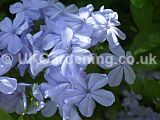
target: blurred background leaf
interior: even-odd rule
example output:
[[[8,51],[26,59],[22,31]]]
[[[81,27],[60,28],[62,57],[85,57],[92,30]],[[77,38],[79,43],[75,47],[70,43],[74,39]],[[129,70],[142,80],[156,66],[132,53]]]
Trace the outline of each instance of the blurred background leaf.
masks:
[[[0,110],[0,120],[13,120],[13,119],[9,114],[5,112],[1,109]]]

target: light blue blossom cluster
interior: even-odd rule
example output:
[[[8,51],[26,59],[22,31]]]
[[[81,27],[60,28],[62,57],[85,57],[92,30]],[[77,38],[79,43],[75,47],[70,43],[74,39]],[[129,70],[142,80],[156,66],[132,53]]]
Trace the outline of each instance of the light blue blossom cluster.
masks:
[[[142,100],[142,96],[140,95],[136,95],[132,90],[130,94],[128,91],[124,91],[123,93],[125,97],[123,101],[123,107],[126,109],[123,111],[119,112],[118,117],[117,119],[120,120],[159,120],[160,118],[160,114],[154,111],[152,108],[148,107],[147,107],[140,105],[139,101]]]
[[[116,101],[113,93],[102,88],[109,84],[109,86],[119,86],[123,77],[123,73],[125,76],[125,81],[129,84],[133,84],[135,79],[135,73],[126,61],[131,56],[132,56],[130,52],[125,53],[118,41],[118,38],[125,40],[126,38],[125,34],[117,28],[121,24],[118,20],[118,14],[110,9],[104,9],[103,5],[99,11],[94,11],[94,7],[90,4],[85,7],[79,8],[74,4],[67,6],[65,6],[57,0],[22,0],[10,6],[10,13],[16,15],[15,19],[12,21],[7,17],[0,22],[0,48],[1,52],[0,65],[0,107],[10,113],[15,112],[18,114],[35,114],[39,111],[41,111],[42,115],[46,117],[50,117],[54,115],[58,108],[63,120],[80,120],[79,111],[83,116],[90,117],[93,115],[96,106],[96,102],[104,106],[110,106]],[[108,41],[109,48],[112,53],[105,53],[99,56],[104,57],[114,57],[113,61],[117,63],[115,64],[109,65],[107,61],[100,61],[99,66],[105,69],[112,69],[108,76],[106,74],[92,73],[86,73],[87,66],[92,62],[94,58],[90,50],[90,48],[106,40]],[[44,81],[39,85],[35,83],[29,84],[20,82],[19,78],[5,77],[13,74],[9,74],[9,70],[16,70],[13,68],[18,68],[21,76],[23,77],[26,70],[34,80],[40,73],[44,74]],[[118,59],[123,55],[122,64]]]

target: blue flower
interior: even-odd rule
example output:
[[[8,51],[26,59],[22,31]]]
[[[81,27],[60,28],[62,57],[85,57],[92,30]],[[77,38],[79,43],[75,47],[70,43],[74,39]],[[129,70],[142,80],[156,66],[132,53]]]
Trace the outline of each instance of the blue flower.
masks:
[[[48,101],[45,106],[42,110],[43,111],[41,111],[43,115],[47,117],[52,117],[50,116],[54,115],[57,110],[57,106],[61,108],[59,109],[62,109],[64,103],[63,101],[63,97],[62,99],[63,94],[66,90],[66,89],[71,87],[71,85],[68,80],[68,78],[62,75],[60,71],[61,71],[61,68],[59,67],[48,67],[46,71],[44,76],[48,83],[43,83],[39,86],[41,86],[41,88],[44,98],[50,98],[51,100],[52,101]]]
[[[73,44],[72,43],[74,33],[73,33],[72,29],[68,28],[66,28],[66,29],[62,31],[62,46],[58,48],[52,50],[50,54],[49,53],[49,58],[51,62],[50,64],[54,66],[57,66],[61,65],[61,71],[64,75],[70,72],[74,71],[74,68],[75,70],[77,66],[84,67],[85,67],[92,62],[93,58],[91,53],[90,51],[77,46]]]
[[[61,43],[62,40],[61,35],[61,29],[62,31],[61,25],[55,24],[57,23],[50,21],[52,20],[48,20],[46,24],[46,33],[43,39],[43,43],[42,41],[43,48],[44,50],[48,50],[54,47],[58,44]],[[62,27],[64,27],[63,25]]]
[[[35,99],[39,101],[43,101],[44,100],[41,89],[40,90],[40,86],[37,85],[39,84],[34,84],[32,88],[32,92]]]
[[[45,35],[44,29],[45,28],[41,27],[41,30],[33,35],[30,34],[30,33],[26,35],[28,41],[31,46],[32,54],[33,52],[34,51],[39,50],[37,51],[43,52],[43,46],[42,48],[43,44],[43,38]]]
[[[113,93],[107,90],[101,89],[109,83],[110,86],[114,86],[119,85],[122,79],[124,70],[126,82],[130,84],[134,82],[135,74],[131,67],[126,61],[131,56],[130,52],[125,53],[121,47],[119,46],[118,37],[124,40],[126,37],[124,33],[116,27],[120,25],[117,13],[109,9],[105,9],[103,7],[98,11],[94,12],[94,8],[92,4],[79,8],[74,4],[66,6],[56,0],[22,0],[10,6],[10,12],[16,16],[13,22],[7,17],[2,21],[0,23],[0,52],[0,77],[0,107],[4,109],[6,112],[11,113],[15,112],[18,114],[36,114],[41,111],[42,115],[46,117],[50,117],[54,115],[59,108],[59,113],[64,120],[82,120],[77,110],[79,110],[81,114],[87,117],[91,117],[96,106],[96,102],[107,107],[112,105],[115,100]],[[99,42],[103,42],[107,39],[108,40],[110,49],[113,54],[102,54],[101,57],[113,56],[115,64],[110,66],[108,63],[100,63],[100,67],[107,69],[108,68],[114,68],[109,74],[110,75],[94,73],[88,74],[85,71],[87,67],[93,60],[92,53],[88,50]],[[34,84],[17,83],[17,79],[3,76],[16,66],[19,68],[20,75],[24,76],[26,69],[33,79],[42,71],[46,69],[44,76],[44,81],[40,85],[33,83]],[[123,63],[117,62],[120,56],[124,56]],[[40,26],[38,31],[37,25],[41,22],[44,24]],[[130,103],[130,99],[125,101]],[[46,53],[44,52],[49,53],[49,57]],[[31,88],[26,90],[26,88]],[[46,55],[46,59],[44,55]]]
[[[112,86],[116,86],[120,85],[121,82],[123,78],[123,74],[125,77],[125,81],[129,84],[133,84],[135,79],[136,79],[136,77],[135,73],[131,67],[130,66],[133,61],[130,61],[129,61],[131,57],[131,60],[132,60],[133,56],[132,56],[131,52],[127,52],[125,55],[125,51],[121,48],[122,47],[118,45],[118,46],[114,48],[110,48],[110,49],[113,54],[109,53],[105,53],[100,55],[102,59],[103,57],[104,59],[102,60],[107,60],[105,61],[101,61],[99,64],[101,68],[106,69],[113,69],[109,72],[108,76],[109,80],[109,85]],[[111,59],[106,59],[109,58]]]
[[[20,0],[23,2],[18,2],[10,6],[10,12],[13,14],[20,14],[23,20],[24,19],[28,21],[28,22],[34,20],[38,20],[41,16],[40,12],[40,8],[43,8],[47,6],[48,5],[46,1],[42,0]]]
[[[28,63],[30,66],[30,70],[33,76],[37,76],[37,74],[39,74],[42,70],[48,66],[49,62],[46,58],[44,58],[43,54],[44,56],[44,54],[37,50],[35,51],[34,52],[30,57],[28,61]]]
[[[148,120],[159,120],[160,118],[160,114],[155,112],[152,108],[148,107],[147,107],[140,105],[139,101],[143,98],[142,97],[141,95],[136,95],[132,90],[130,94],[128,91],[125,91],[124,94],[125,98],[123,100],[123,104],[122,102],[124,109],[125,107],[125,111],[120,111],[118,114],[117,119],[120,120],[145,120],[143,119]]]
[[[7,94],[0,94],[0,105],[3,109],[9,113],[17,112],[15,113],[20,114],[21,114],[25,112],[27,104],[27,102],[25,92],[25,88],[26,86],[30,86],[31,85],[20,83],[19,83],[16,90],[11,94],[5,95]]]
[[[67,89],[64,95],[66,97],[64,100],[65,103],[68,104],[75,104],[77,105],[79,109],[82,114],[83,115],[87,117],[91,117],[93,114],[95,107],[96,106],[95,101],[102,105],[108,107],[106,106],[111,106],[115,100],[113,93],[106,90],[100,89],[103,87],[108,84],[107,76],[103,74],[99,74],[95,73],[91,74],[87,75],[89,76],[83,77],[79,75],[76,75],[76,78],[74,77],[69,79],[73,87],[74,88],[68,89]]]
[[[93,27],[90,23],[90,21],[88,21],[94,9],[95,8],[91,5],[93,4],[90,4],[85,7],[80,8],[78,14],[67,14],[69,15],[65,17],[64,20],[65,20],[64,22],[75,31],[88,36],[90,37],[91,36],[93,31]]]
[[[23,31],[25,31],[28,27],[28,23],[24,21],[21,17],[22,16],[17,15],[12,24],[12,21],[8,18],[7,17],[2,21],[0,23],[0,28],[2,32],[0,32],[0,49],[3,49],[7,47],[8,51],[13,54],[16,54],[21,50],[22,46],[22,42],[19,36],[20,35],[21,35]]]
[[[35,76],[48,64],[43,62],[45,62],[43,56],[42,58],[43,54],[40,52],[43,52],[42,45],[43,30],[33,35],[29,34],[25,35],[27,34],[21,36],[21,38],[23,45],[23,49],[20,51],[19,56],[19,61],[18,68],[21,76],[23,76],[25,72],[26,69],[29,68],[29,64],[30,66],[30,72],[33,73],[31,74]],[[37,66],[37,67],[34,68],[33,64]],[[41,58],[42,62],[40,64],[40,60]],[[39,58],[36,57],[39,56]],[[45,65],[44,66],[44,67],[41,66]]]
[[[44,100],[41,89],[39,88],[41,87],[37,85],[39,84],[33,84],[32,89],[32,93],[34,98],[31,98],[30,104],[28,108],[28,112],[26,113],[31,114],[35,114],[41,110],[43,108],[44,108],[45,105]]]
[[[42,44],[43,45],[43,49],[45,50],[49,50],[53,48],[55,49],[60,46],[62,46],[63,42],[62,40],[63,36],[62,36],[64,32],[64,28],[65,30],[67,26],[63,23],[62,22],[60,26],[59,23],[55,22],[51,20],[48,20],[46,23],[46,28],[47,28],[45,32]],[[82,30],[78,32],[73,34],[73,33],[71,33],[72,31],[69,33],[74,35],[73,36],[72,43],[73,44],[78,47],[87,48],[89,48],[91,45],[91,40],[89,36],[85,35],[86,30]]]
[[[60,106],[63,104],[63,100],[62,102],[61,97],[63,93],[66,89],[71,87],[71,83],[70,85],[68,78],[61,74],[61,69],[58,65],[58,67],[51,67],[47,68],[47,69],[44,76],[48,83],[43,83],[41,84],[41,88],[44,94],[45,98],[51,98],[51,100],[55,102]]]
[[[92,16],[89,21],[93,24],[95,31],[93,32],[98,34],[93,34],[93,38],[97,38],[97,35],[99,39],[100,38],[99,42],[104,42],[107,38],[108,44],[109,42],[110,47],[114,47],[118,45],[119,45],[118,39],[117,36],[122,40],[125,40],[126,39],[126,35],[120,30],[116,27],[120,25],[120,22],[118,20],[118,14],[110,9],[104,9],[104,6],[102,6],[99,12],[96,12],[92,14]]]
[[[142,100],[142,96],[138,94],[134,94],[136,93],[133,91],[129,92],[125,90],[124,89],[123,94],[125,96],[125,100],[124,98],[123,101],[122,105],[125,107],[130,107],[128,108],[133,109],[139,106],[139,101]]]

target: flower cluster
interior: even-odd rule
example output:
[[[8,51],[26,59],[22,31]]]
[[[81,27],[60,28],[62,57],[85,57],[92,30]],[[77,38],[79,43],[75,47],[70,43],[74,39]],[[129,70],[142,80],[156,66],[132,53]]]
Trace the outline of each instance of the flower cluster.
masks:
[[[42,115],[46,117],[50,117],[54,115],[58,108],[63,120],[81,120],[79,112],[84,116],[88,117],[92,116],[97,103],[107,107],[112,105],[115,101],[113,93],[102,88],[109,84],[109,86],[119,86],[123,77],[123,71],[125,76],[125,81],[129,84],[133,84],[135,79],[135,73],[126,61],[127,58],[131,56],[130,52],[125,53],[118,41],[118,38],[125,40],[126,38],[125,34],[117,28],[120,24],[117,13],[110,9],[104,9],[103,5],[99,11],[94,11],[94,7],[90,4],[79,9],[76,5],[72,4],[68,6],[65,6],[57,0],[22,0],[10,6],[10,13],[16,16],[13,21],[7,17],[0,22],[0,48],[1,52],[0,63],[0,107],[10,113],[15,112],[18,114],[35,114],[39,111],[41,111]],[[102,54],[103,57],[112,56],[116,62],[116,64],[109,65],[107,61],[104,63],[100,62],[99,66],[105,69],[112,69],[108,76],[106,74],[92,73],[87,73],[86,71],[87,67],[94,59],[92,54],[90,48],[100,43],[102,43],[107,40],[109,48],[113,54],[107,53]],[[23,78],[27,70],[33,80],[39,75],[44,73],[44,81],[39,85],[33,81],[33,83],[27,84],[29,82],[24,83],[18,78],[7,77],[10,70],[15,70],[17,67],[22,78]],[[120,56],[124,56],[123,64],[117,61]],[[47,52],[49,54],[45,56]]]
[[[139,101],[143,98],[142,97],[141,95],[136,95],[132,90],[130,94],[128,91],[124,91],[124,93],[123,93],[125,97],[123,100],[123,106],[125,109],[124,111],[120,111],[117,118],[119,120],[145,120],[143,119],[148,120],[159,120],[160,118],[160,114],[154,111],[152,108],[148,107],[147,107],[140,105]]]

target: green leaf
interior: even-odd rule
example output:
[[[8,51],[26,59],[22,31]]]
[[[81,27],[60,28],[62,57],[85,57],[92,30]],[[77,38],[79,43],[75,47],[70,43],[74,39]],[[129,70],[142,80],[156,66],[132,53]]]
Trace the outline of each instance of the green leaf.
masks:
[[[152,33],[147,33],[142,32],[138,33],[136,37],[134,39],[130,49],[133,53],[134,55],[135,56],[139,54],[141,54],[149,51],[159,46],[160,46],[160,32]]]
[[[1,109],[0,110],[0,120],[13,120],[13,119],[9,114],[5,112]]]
[[[22,116],[21,116],[16,120],[25,120],[23,118],[23,114]]]
[[[3,12],[1,12],[0,15],[0,20],[3,20],[5,18],[6,14]]]
[[[137,57],[136,56],[136,61],[141,61],[140,60],[143,55],[143,60],[140,62],[143,62],[143,65],[142,63],[138,64],[135,64],[134,68],[137,70],[150,71],[154,71],[160,68],[160,56],[159,55],[160,47],[157,47],[153,49],[152,50],[142,54]],[[146,56],[150,56],[151,54],[154,58],[155,55],[157,57],[155,59],[156,63],[148,63],[151,61],[148,61],[149,59],[145,59]],[[146,61],[147,60],[147,63],[145,63]],[[138,62],[134,62],[136,63]]]
[[[146,0],[131,0],[131,2],[134,6],[139,8],[143,7],[144,3],[145,5]]]
[[[159,1],[155,2],[155,6],[153,12],[154,13],[153,16],[153,22],[155,23],[160,22],[160,16],[159,18],[160,12],[160,1],[158,0]]]
[[[150,100],[154,100],[154,99],[159,97],[160,99],[160,93],[159,95],[160,91],[160,88],[159,90],[160,84],[160,82],[155,80],[143,80],[139,78],[137,78],[136,81],[136,83],[130,87],[135,91],[135,92],[140,94],[145,98],[143,99]]]
[[[153,7],[151,1],[152,0],[146,0],[146,1],[143,6],[139,8],[140,7],[137,7],[131,2],[130,6],[132,15],[136,24],[138,27],[140,31],[146,31],[150,30],[150,29],[152,22],[152,15]]]

